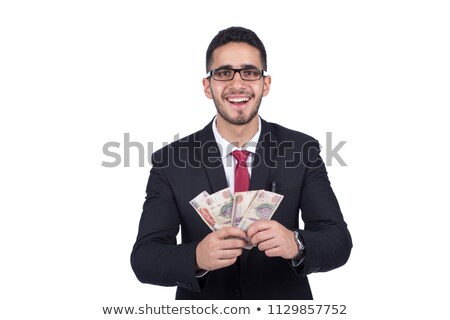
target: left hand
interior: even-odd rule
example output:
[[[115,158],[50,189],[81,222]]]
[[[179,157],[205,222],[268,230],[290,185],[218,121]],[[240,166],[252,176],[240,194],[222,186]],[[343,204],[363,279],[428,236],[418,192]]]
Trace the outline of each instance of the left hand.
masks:
[[[257,245],[259,250],[264,252],[269,257],[281,257],[287,259],[292,259],[298,254],[298,247],[294,237],[294,232],[286,228],[278,222],[273,220],[268,221],[258,221],[252,224],[247,231],[247,235],[253,245]]]

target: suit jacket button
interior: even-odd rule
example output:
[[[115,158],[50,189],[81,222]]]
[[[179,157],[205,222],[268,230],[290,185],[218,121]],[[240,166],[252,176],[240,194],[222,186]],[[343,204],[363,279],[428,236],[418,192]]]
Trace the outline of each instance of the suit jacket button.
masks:
[[[234,296],[236,297],[240,297],[241,295],[241,293],[239,289],[235,289],[234,292]]]

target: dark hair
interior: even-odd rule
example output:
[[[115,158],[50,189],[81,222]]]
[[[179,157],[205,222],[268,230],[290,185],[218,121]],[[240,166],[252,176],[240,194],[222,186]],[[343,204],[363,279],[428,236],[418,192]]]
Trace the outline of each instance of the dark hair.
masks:
[[[258,49],[260,53],[260,56],[262,64],[262,68],[267,71],[267,57],[266,53],[265,48],[262,42],[258,37],[254,31],[241,27],[230,27],[219,32],[212,40],[207,50],[206,55],[206,71],[208,72],[212,62],[212,56],[215,49],[223,45],[227,44],[231,42],[241,42],[246,43]]]

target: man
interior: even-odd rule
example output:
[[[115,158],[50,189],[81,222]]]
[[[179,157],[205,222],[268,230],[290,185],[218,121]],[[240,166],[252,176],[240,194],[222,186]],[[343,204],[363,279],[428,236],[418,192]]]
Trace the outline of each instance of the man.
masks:
[[[319,143],[311,137],[262,120],[257,114],[263,97],[269,94],[271,79],[267,73],[266,52],[263,44],[253,31],[238,26],[221,31],[212,41],[207,51],[207,75],[203,82],[205,95],[214,101],[217,111],[216,117],[203,129],[155,152],[152,157],[152,167],[137,238],[131,257],[132,268],[141,282],[165,286],[177,286],[176,299],[313,299],[306,274],[337,268],[347,262],[352,246],[351,238],[334,194],[330,186],[325,167],[319,155]],[[284,197],[271,220],[254,222],[246,232],[235,227],[228,227],[212,232],[188,202],[204,190],[212,194],[227,187],[234,191],[263,189],[276,192]],[[182,244],[176,244],[176,236],[181,225]],[[304,231],[299,229],[299,210],[305,225]],[[248,247],[247,239],[255,246],[250,250],[244,249]]]

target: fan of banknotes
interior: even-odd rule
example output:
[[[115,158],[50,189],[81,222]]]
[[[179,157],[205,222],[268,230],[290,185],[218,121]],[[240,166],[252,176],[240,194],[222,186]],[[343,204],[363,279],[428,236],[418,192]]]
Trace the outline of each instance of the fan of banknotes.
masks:
[[[210,195],[205,190],[189,202],[208,226],[213,231],[229,226],[234,226],[246,231],[253,222],[261,220],[270,220],[276,210],[283,199],[282,195],[264,190],[259,190],[233,193],[227,188]]]

